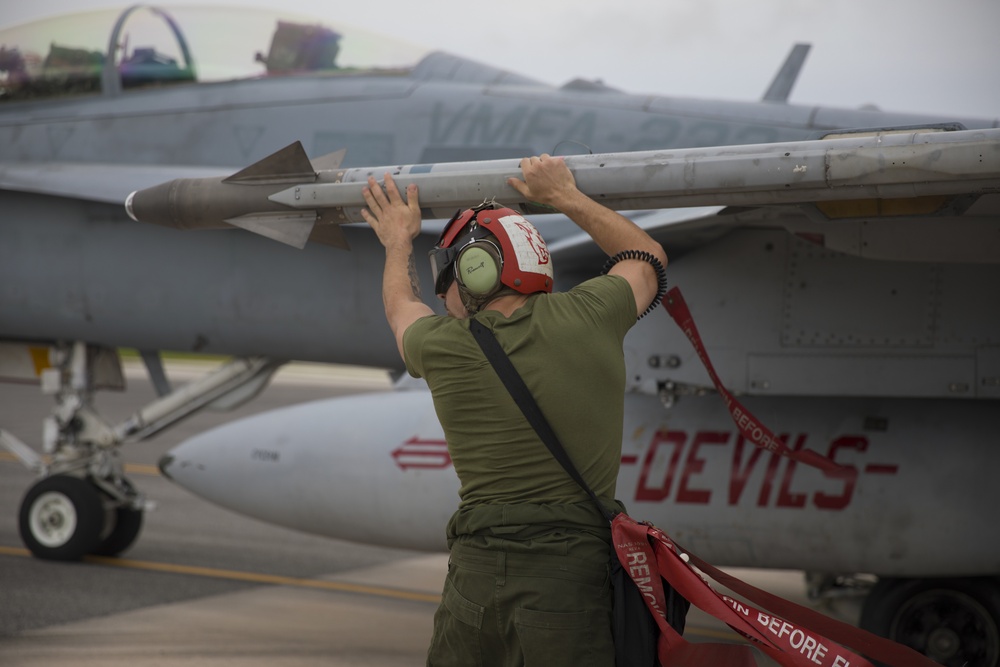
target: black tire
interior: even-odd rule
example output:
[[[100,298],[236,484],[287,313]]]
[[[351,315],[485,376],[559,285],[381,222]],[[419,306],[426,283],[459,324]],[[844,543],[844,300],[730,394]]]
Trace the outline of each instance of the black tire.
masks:
[[[947,667],[1000,667],[1000,579],[984,577],[979,578],[905,579],[880,579],[873,588],[864,605],[860,625],[864,629],[911,647]]]
[[[91,553],[97,555],[113,557],[117,556],[129,548],[137,538],[141,530],[143,519],[143,512],[129,507],[120,507],[115,510],[114,516],[115,524],[110,534],[100,542]]]
[[[45,560],[76,561],[92,551],[99,543],[105,516],[100,494],[95,486],[88,481],[80,478],[61,475],[42,479],[29,489],[21,505],[19,516],[19,528],[22,539],[27,547],[35,557]]]

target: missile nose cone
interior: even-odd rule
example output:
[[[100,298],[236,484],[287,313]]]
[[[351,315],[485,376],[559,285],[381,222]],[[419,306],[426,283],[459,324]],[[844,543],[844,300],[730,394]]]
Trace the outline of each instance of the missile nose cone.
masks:
[[[133,211],[133,200],[136,194],[136,191],[132,191],[127,197],[124,204],[126,212],[132,220],[138,222],[137,218]]]

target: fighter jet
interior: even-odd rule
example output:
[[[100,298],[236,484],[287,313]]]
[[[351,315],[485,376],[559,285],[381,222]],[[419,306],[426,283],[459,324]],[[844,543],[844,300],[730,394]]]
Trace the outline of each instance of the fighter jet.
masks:
[[[37,381],[56,401],[39,452],[2,430],[0,441],[41,474],[20,508],[21,537],[39,558],[74,559],[87,553],[120,554],[139,536],[146,500],[121,470],[120,447],[161,431],[204,406],[232,406],[253,397],[282,363],[292,359],[401,369],[380,297],[381,248],[365,226],[351,223],[357,203],[330,204],[368,172],[456,179],[480,160],[505,173],[524,155],[575,152],[579,170],[606,155],[653,151],[680,172],[675,201],[646,206],[662,192],[617,191],[623,208],[668,248],[670,282],[681,287],[720,382],[748,411],[735,421],[687,335],[662,311],[643,320],[626,340],[629,381],[619,494],[635,516],[653,521],[685,546],[715,564],[805,569],[819,598],[857,589],[867,596],[861,623],[948,664],[997,665],[1000,659],[1000,546],[988,512],[1000,497],[989,476],[997,461],[990,428],[1000,397],[1000,255],[994,119],[958,118],[792,105],[786,101],[806,51],[799,47],[759,102],[725,102],[630,94],[580,79],[559,87],[447,54],[389,45],[346,25],[261,12],[131,8],[121,13],[94,13],[0,30],[0,211],[0,377]],[[161,464],[167,476],[214,502],[275,523],[340,538],[426,549],[443,549],[444,522],[457,503],[457,482],[426,392],[402,381],[397,391],[301,406],[237,422],[183,443]],[[94,409],[94,391],[122,387],[119,347],[139,349],[163,398],[119,424],[110,424]],[[560,290],[600,271],[600,254],[568,221],[524,207],[549,241]],[[232,355],[235,359],[198,381],[174,390],[163,373],[159,353],[174,350]],[[818,452],[840,467],[821,471],[752,444],[747,413],[771,429],[785,450]],[[417,245],[429,250],[441,225],[430,220]],[[746,178],[740,159],[759,164],[759,187]],[[160,200],[142,198],[159,185]]]

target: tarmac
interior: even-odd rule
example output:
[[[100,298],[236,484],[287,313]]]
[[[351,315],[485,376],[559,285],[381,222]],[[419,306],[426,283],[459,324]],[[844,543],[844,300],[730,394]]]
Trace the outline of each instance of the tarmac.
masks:
[[[0,639],[0,665],[7,667],[184,667],[258,666],[313,667],[318,665],[379,667],[423,664],[447,564],[447,555],[427,555],[331,576],[305,579],[276,578],[277,584],[146,608],[29,631]],[[803,604],[801,573],[733,570],[736,575]],[[693,608],[688,617],[687,639],[694,641],[739,641],[735,635],[716,620]],[[775,664],[758,654],[759,666]]]
[[[21,613],[25,622],[6,622],[7,627],[22,628],[0,636],[0,667],[159,667],[278,666],[282,667],[423,665],[447,566],[447,555],[387,551],[302,535],[233,515],[187,494],[156,475],[154,464],[160,454],[189,432],[198,432],[235,415],[201,415],[169,435],[127,450],[128,462],[149,473],[136,473],[139,483],[163,505],[151,516],[137,545],[120,559],[88,558],[85,564],[52,564],[30,558],[16,536],[16,506],[31,477],[10,456],[0,462],[0,616],[15,621]],[[299,402],[340,389],[325,373],[306,367],[282,374],[253,406],[253,411]],[[31,433],[51,404],[29,388],[5,388],[0,394],[7,422],[16,432]],[[807,604],[801,571],[730,570],[733,574],[782,597]],[[714,619],[694,609],[689,613],[686,637],[693,641],[738,641],[736,634]],[[129,397],[105,398],[107,412],[128,415],[150,390],[136,377]],[[361,374],[345,383],[370,390],[388,386],[384,375]],[[174,367],[170,375],[183,377],[187,369]],[[775,663],[760,655],[761,667]]]
[[[371,667],[423,664],[447,561],[446,555],[433,555],[312,580],[312,585],[266,586],[171,604],[161,605],[29,631],[0,640],[0,663],[6,667],[213,667],[225,665],[301,667],[322,665]]]

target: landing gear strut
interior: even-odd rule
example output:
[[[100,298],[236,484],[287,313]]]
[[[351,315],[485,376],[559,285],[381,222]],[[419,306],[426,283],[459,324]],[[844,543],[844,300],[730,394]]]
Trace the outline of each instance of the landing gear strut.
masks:
[[[31,487],[22,502],[19,515],[19,530],[26,547],[38,558],[50,560],[78,560],[88,554],[115,556],[129,548],[140,534],[145,510],[152,506],[125,476],[118,450],[124,443],[144,439],[211,404],[228,410],[257,395],[283,362],[261,358],[235,359],[176,391],[171,391],[164,380],[156,384],[162,396],[117,426],[109,426],[93,409],[93,393],[100,388],[125,388],[117,351],[78,343],[68,347],[56,348],[50,355],[53,366],[41,374],[43,392],[55,395],[56,406],[45,422],[43,441],[44,458],[8,432],[0,429],[0,445],[14,453],[25,465],[40,474],[41,479]]]

